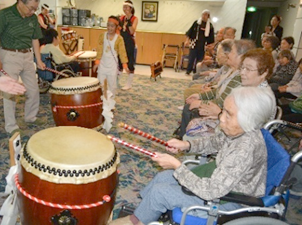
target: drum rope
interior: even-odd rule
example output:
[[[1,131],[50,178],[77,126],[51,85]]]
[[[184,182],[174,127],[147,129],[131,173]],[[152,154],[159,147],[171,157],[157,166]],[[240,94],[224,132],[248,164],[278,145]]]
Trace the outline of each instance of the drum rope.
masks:
[[[101,201],[89,204],[79,205],[71,205],[59,204],[46,201],[42,200],[31,195],[24,190],[19,183],[18,174],[16,174],[14,180],[15,178],[15,183],[17,188],[23,195],[31,200],[36,202],[36,203],[44,205],[49,207],[63,209],[87,209],[100,206],[107,202],[107,203],[110,202],[114,194],[115,194],[116,188],[114,190],[109,197],[109,195],[104,195],[103,197],[103,201]]]
[[[59,108],[66,109],[71,109],[86,108],[93,107],[102,105],[104,103],[100,102],[98,103],[91,104],[87,105],[73,106],[59,106],[55,105],[53,108],[53,111],[56,112],[57,112],[58,107]]]

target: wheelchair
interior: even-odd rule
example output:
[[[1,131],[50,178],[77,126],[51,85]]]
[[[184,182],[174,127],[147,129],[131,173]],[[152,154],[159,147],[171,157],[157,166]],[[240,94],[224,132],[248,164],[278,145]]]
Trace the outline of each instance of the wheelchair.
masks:
[[[272,225],[283,225],[288,224],[284,222],[289,199],[289,188],[296,182],[295,178],[291,178],[291,174],[294,168],[302,157],[302,151],[298,152],[291,158],[289,154],[275,139],[271,133],[275,130],[284,127],[292,128],[302,132],[302,127],[295,124],[279,120],[273,120],[266,124],[261,131],[267,147],[267,179],[265,196],[260,198],[242,195],[234,193],[230,193],[220,199],[216,199],[212,201],[208,201],[204,206],[192,206],[186,209],[182,212],[181,208],[176,208],[162,215],[159,220],[161,222],[152,222],[148,225],[160,224],[169,225],[215,225],[219,224],[234,225]],[[221,201],[234,202],[244,206],[241,208],[229,211],[219,209]],[[197,210],[207,211],[208,216],[207,218],[203,218],[195,216]],[[187,160],[182,163],[186,165],[193,163],[194,164],[200,164],[200,160]],[[184,194],[194,195],[190,191],[183,188]],[[133,214],[134,208],[133,208],[127,213],[122,207],[122,212],[129,214]],[[193,211],[195,211],[194,215],[189,214]]]
[[[42,70],[38,68],[37,69],[38,79],[38,83],[40,91],[40,93],[46,93],[50,86],[50,83],[59,79],[73,77],[81,76],[81,73],[76,73],[72,68],[70,64],[66,63],[60,64],[56,64],[54,61],[51,53],[46,53],[48,54],[41,54],[41,60],[45,63],[46,67],[51,69],[54,71],[59,71],[57,73],[47,70]]]
[[[267,169],[268,167],[266,192],[265,196],[261,198],[257,198],[230,193],[220,199],[209,202],[204,206],[194,206],[187,208],[183,213],[180,208],[173,209],[169,214],[171,224],[176,225],[203,225],[224,224],[231,225],[262,224],[278,224],[282,225],[287,223],[283,222],[285,216],[289,198],[289,188],[295,183],[295,179],[290,177],[291,173],[298,162],[302,157],[302,151],[296,153],[291,159],[288,153],[274,138],[270,133],[277,129],[288,127],[302,131],[302,127],[296,125],[285,121],[277,120],[273,120],[266,124],[262,130],[261,129],[267,147],[268,159]],[[220,200],[237,203],[245,205],[245,207],[230,211],[225,211],[219,210],[219,204]],[[188,214],[194,210],[202,210],[208,212],[208,218],[201,218],[194,216]],[[199,164],[201,161],[188,160],[182,163],[187,164],[192,163]],[[185,193],[189,191],[184,190]]]

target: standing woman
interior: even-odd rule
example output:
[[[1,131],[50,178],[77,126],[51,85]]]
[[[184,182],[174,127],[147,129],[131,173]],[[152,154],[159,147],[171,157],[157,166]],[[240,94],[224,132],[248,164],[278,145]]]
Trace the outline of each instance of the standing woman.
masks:
[[[45,39],[45,33],[48,28],[50,28],[50,24],[54,24],[55,22],[49,15],[49,6],[46,4],[42,4],[41,8],[41,12],[38,16],[38,21],[40,25],[43,37],[44,38],[39,39],[40,46],[46,44]]]
[[[201,61],[203,60],[205,51],[204,50],[206,44],[209,44],[214,43],[214,29],[211,23],[210,22],[210,11],[205,9],[202,13],[201,18],[200,18],[193,23],[191,27],[186,33],[187,38],[185,44],[186,46],[190,45],[189,58],[188,66],[187,68],[186,75],[189,75],[192,71],[192,69],[195,74],[196,70],[196,64]]]
[[[271,20],[270,22],[272,27],[272,31],[274,36],[278,37],[279,41],[280,44],[282,38],[283,32],[283,27],[282,27],[279,25],[282,19],[280,16],[276,15],[274,15]]]
[[[123,37],[125,44],[128,60],[128,66],[129,70],[128,77],[126,84],[122,89],[123,90],[128,90],[132,88],[132,84],[134,73],[134,65],[135,61],[134,57],[135,47],[135,37],[134,37],[138,22],[138,17],[134,16],[135,10],[132,1],[128,0],[124,2],[123,7],[124,15],[120,17],[121,25],[122,28],[120,34]],[[120,68],[122,68],[121,66],[120,64]]]

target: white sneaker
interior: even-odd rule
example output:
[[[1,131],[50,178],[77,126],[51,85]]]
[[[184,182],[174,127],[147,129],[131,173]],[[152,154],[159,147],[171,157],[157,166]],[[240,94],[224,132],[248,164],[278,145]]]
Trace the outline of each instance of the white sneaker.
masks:
[[[182,111],[184,108],[184,106],[178,106],[177,108]]]

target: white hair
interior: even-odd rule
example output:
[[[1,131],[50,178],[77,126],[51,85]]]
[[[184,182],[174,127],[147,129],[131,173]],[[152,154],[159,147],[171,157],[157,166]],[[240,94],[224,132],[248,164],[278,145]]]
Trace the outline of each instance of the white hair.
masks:
[[[202,14],[207,13],[210,17],[210,10],[206,9],[202,11]]]
[[[237,115],[237,119],[240,126],[245,132],[247,132],[258,129],[261,129],[266,122],[268,122],[272,115],[275,107],[275,98],[273,92],[269,88],[263,87],[239,87],[234,89],[229,96],[233,98],[238,109]]]

